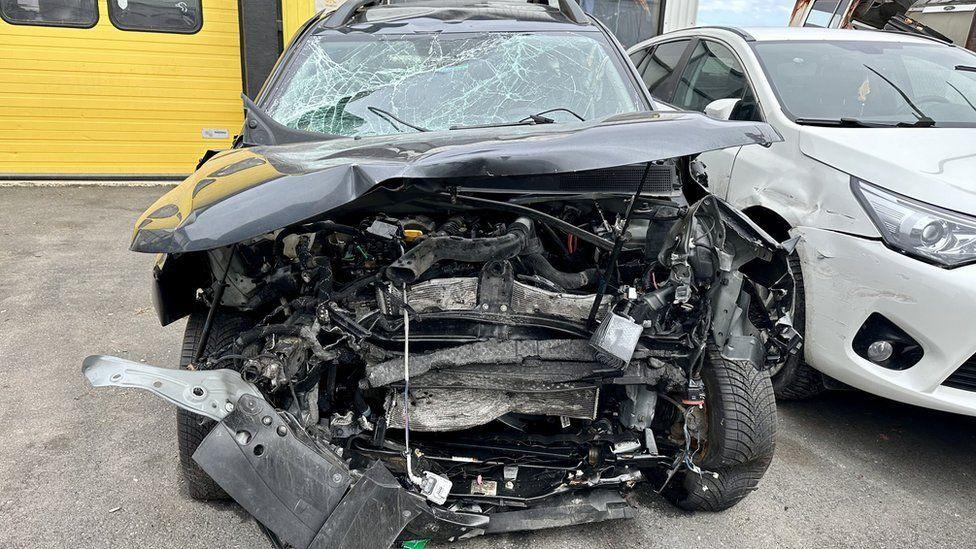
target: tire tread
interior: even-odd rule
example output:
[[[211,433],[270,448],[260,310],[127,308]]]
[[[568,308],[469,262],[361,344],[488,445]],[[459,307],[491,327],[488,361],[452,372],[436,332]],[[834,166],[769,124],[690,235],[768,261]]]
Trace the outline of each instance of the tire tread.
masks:
[[[216,423],[209,419],[177,407],[177,438],[181,472],[186,482],[189,494],[194,499],[205,501],[217,501],[230,499],[228,495],[200,468],[192,458],[194,452]],[[230,343],[248,326],[246,318],[240,315],[218,313],[215,317],[207,347],[207,351],[218,349]],[[201,337],[207,314],[207,310],[198,310],[190,315],[187,322],[181,350],[180,369],[185,369],[193,359]]]

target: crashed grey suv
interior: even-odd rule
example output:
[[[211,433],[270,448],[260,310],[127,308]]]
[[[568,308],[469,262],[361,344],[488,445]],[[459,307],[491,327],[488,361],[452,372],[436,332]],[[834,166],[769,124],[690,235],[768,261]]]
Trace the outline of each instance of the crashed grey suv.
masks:
[[[617,41],[575,4],[413,1],[379,5],[359,0],[310,21],[285,53],[255,104],[245,100],[246,123],[234,149],[206,156],[195,174],[154,203],[136,223],[131,249],[158,255],[153,284],[156,309],[163,325],[188,317],[180,370],[160,368],[101,355],[86,358],[83,372],[92,385],[143,388],[177,405],[179,456],[190,494],[199,499],[233,498],[259,522],[276,545],[298,548],[381,548],[410,540],[441,540],[632,517],[629,494],[640,484],[689,510],[725,510],[754,490],[771,461],[776,424],[773,394],[766,368],[796,352],[800,343],[786,312],[793,289],[786,248],[708,192],[697,154],[723,147],[767,144],[779,139],[765,123],[719,122],[694,113],[656,112]]]

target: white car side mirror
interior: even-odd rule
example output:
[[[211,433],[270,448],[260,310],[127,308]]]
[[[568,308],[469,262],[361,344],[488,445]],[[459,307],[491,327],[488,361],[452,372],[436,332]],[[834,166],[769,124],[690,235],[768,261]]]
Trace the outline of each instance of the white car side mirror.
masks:
[[[704,112],[707,116],[721,120],[729,120],[734,110],[741,100],[742,99],[729,98],[716,100],[710,103],[705,107]]]

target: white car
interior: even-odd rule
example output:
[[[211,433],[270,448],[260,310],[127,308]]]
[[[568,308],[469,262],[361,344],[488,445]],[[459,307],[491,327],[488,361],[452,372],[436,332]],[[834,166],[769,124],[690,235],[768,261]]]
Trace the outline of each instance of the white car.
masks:
[[[804,355],[774,372],[774,385],[781,398],[799,398],[818,393],[832,379],[887,398],[941,410],[976,416],[976,54],[925,38],[889,32],[800,28],[695,28],[666,34],[631,48],[630,55],[656,100],[681,109],[700,111],[719,118],[768,121],[786,140],[766,148],[746,147],[702,154],[711,191],[741,209],[777,238],[800,237],[793,266],[803,272],[792,320],[805,332]]]

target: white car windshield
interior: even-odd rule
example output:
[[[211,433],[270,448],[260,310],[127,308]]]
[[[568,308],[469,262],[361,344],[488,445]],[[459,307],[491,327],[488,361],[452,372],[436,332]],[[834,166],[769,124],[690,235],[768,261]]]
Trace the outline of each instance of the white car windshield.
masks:
[[[976,56],[965,50],[934,43],[930,44],[869,41],[786,41],[755,43],[753,47],[785,111],[800,123],[816,123],[843,122],[847,125],[911,126],[976,126]]]
[[[637,111],[641,100],[635,85],[624,76],[623,65],[600,33],[569,33],[537,34],[509,33],[396,35],[353,37],[331,33],[310,38],[298,52],[289,72],[271,93],[266,109],[276,121],[294,129],[346,136],[364,136],[428,130],[445,130],[460,126],[516,123],[540,112],[557,123],[604,118],[611,115]]]

